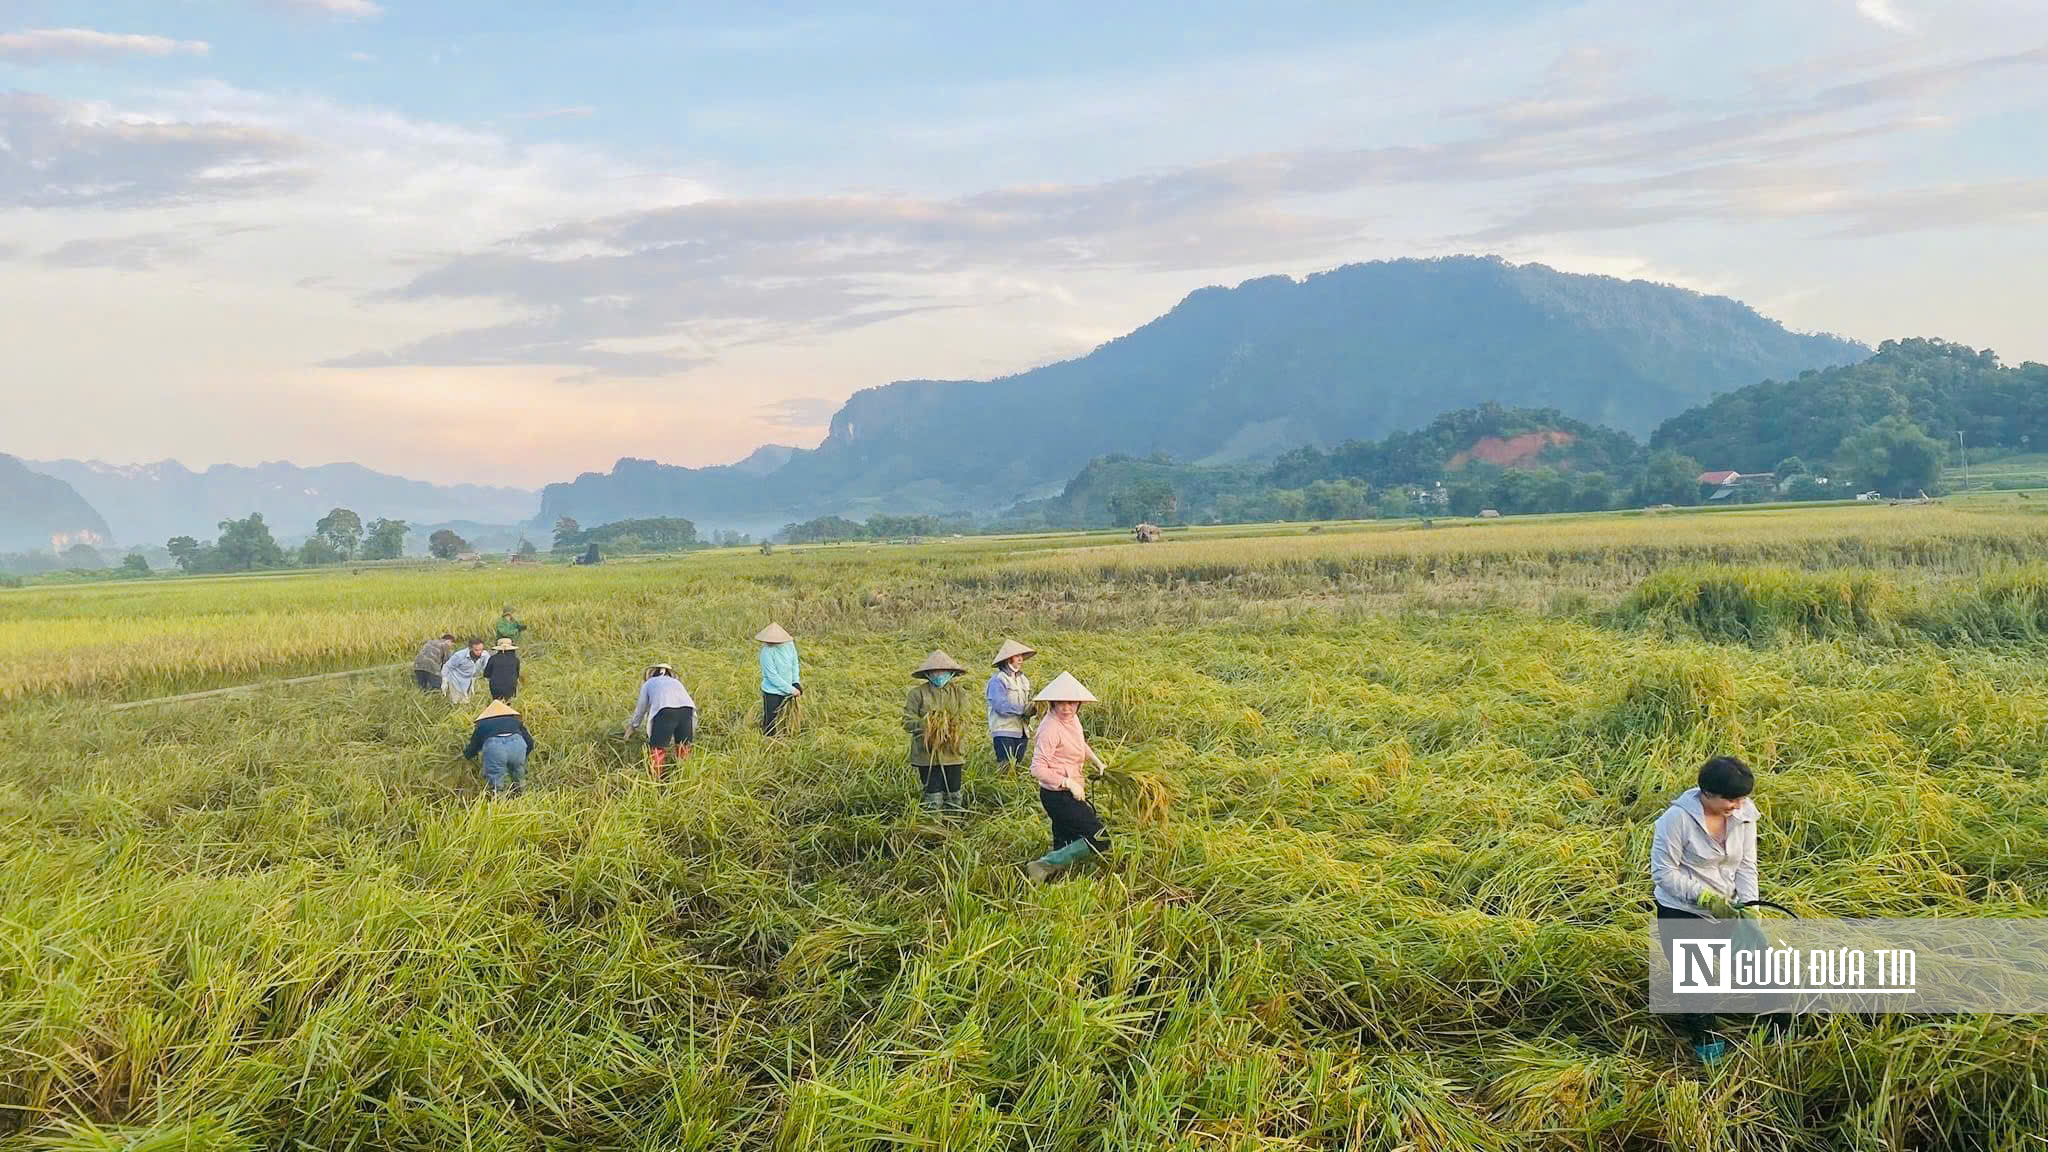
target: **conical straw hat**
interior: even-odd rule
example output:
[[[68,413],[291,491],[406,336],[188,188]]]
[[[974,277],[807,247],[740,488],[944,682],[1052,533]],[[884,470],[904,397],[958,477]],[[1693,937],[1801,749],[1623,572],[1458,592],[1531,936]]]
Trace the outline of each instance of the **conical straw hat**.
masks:
[[[780,644],[793,642],[793,637],[778,623],[771,623],[754,638],[759,642],[765,644]]]
[[[922,664],[913,672],[913,676],[923,676],[929,673],[940,671],[948,671],[959,673],[965,672],[964,666],[942,650],[934,649]]]
[[[498,699],[494,699],[479,716],[478,720],[509,715],[518,715],[519,713],[506,702]]]
[[[1048,703],[1065,701],[1084,702],[1094,702],[1098,699],[1079,681],[1070,673],[1062,672],[1034,698],[1034,702],[1044,702]]]
[[[499,652],[515,651],[517,647],[516,643],[509,638],[501,638],[497,640],[493,650]]]
[[[1036,651],[1028,646],[1013,640],[1005,639],[991,663],[999,667],[1014,656],[1023,656],[1027,657],[1035,655]]]

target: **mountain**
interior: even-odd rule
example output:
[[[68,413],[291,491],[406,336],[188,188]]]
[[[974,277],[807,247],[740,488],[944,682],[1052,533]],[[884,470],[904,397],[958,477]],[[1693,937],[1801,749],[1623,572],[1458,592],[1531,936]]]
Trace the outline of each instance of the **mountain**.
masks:
[[[2001,366],[1995,354],[1937,340],[1888,341],[1868,361],[1755,384],[1723,395],[1667,420],[1651,438],[1653,447],[1674,449],[1710,468],[1762,473],[1795,456],[1814,466],[1831,460],[1846,439],[1896,416],[1952,449],[1960,430],[1970,450],[2048,448],[2048,365],[2030,362],[2016,368]]]
[[[535,497],[529,491],[466,484],[445,486],[390,476],[348,462],[303,468],[283,461],[249,466],[217,465],[197,473],[174,461],[132,466],[61,460],[32,462],[29,467],[68,483],[96,507],[109,511],[113,537],[124,543],[158,543],[180,533],[203,539],[216,535],[218,522],[259,512],[282,540],[309,534],[315,522],[333,507],[350,507],[367,522],[380,516],[420,523],[465,520],[499,524],[522,521],[532,515]]]
[[[1642,435],[1675,413],[1757,380],[1863,359],[1868,349],[1835,337],[1792,333],[1738,302],[1647,282],[1568,274],[1493,258],[1461,257],[1352,265],[1298,280],[1275,276],[1193,293],[1164,316],[1086,355],[994,381],[908,380],[857,393],[833,418],[826,440],[763,476],[733,468],[683,469],[637,461],[542,492],[543,520],[566,514],[588,524],[634,516],[679,515],[722,527],[841,515],[989,510],[1050,492],[1094,458],[1121,452],[1214,463],[1255,462],[1296,444],[1324,446],[1420,426],[1446,410],[1489,403],[1558,410],[1567,417]]]
[[[101,544],[110,541],[110,529],[100,513],[67,482],[35,471],[15,456],[0,454],[0,552],[49,550],[59,552],[78,543]]]

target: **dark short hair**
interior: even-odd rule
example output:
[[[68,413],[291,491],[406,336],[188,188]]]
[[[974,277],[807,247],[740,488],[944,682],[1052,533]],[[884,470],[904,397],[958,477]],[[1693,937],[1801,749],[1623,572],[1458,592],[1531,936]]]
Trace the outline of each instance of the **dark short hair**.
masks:
[[[478,645],[486,643],[482,638],[473,636],[466,641],[466,644],[471,646]]]
[[[1727,799],[1738,799],[1750,795],[1755,785],[1754,774],[1748,765],[1736,756],[1717,756],[1707,761],[1700,770],[1697,783],[1701,791]]]
[[[453,633],[445,633],[440,636],[441,640],[453,641],[456,639]]]

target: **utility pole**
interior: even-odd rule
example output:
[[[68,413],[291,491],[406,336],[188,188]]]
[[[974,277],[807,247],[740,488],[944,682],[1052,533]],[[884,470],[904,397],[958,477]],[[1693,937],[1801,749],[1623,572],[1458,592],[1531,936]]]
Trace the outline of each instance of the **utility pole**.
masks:
[[[1965,481],[1965,492],[1971,489],[1967,457],[1967,450],[1964,441],[1964,432],[1959,428],[1957,434]]]

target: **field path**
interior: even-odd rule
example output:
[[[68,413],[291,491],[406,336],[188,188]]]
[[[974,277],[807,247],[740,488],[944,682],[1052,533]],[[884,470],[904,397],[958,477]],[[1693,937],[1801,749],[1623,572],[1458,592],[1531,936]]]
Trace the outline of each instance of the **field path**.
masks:
[[[371,667],[272,680],[115,704],[108,707],[107,711],[116,712],[156,705],[183,702],[273,687],[292,685],[393,670],[409,667],[405,662]]]

